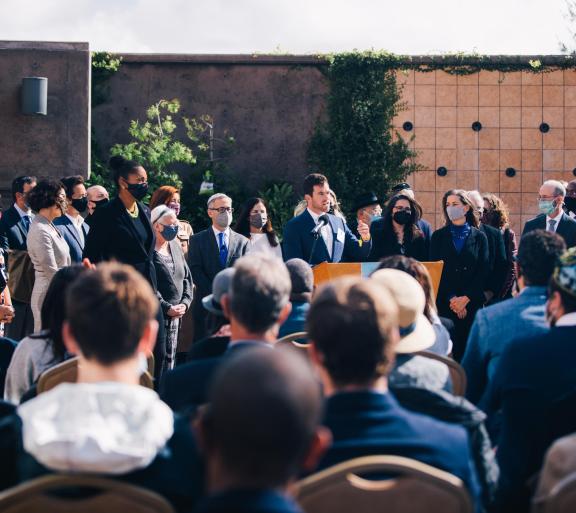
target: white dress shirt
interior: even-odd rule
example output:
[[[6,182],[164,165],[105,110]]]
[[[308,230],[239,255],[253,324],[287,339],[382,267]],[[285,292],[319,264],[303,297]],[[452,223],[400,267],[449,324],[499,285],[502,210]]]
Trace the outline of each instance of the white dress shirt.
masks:
[[[229,249],[230,232],[231,231],[229,227],[225,230],[223,231],[219,230],[212,225],[212,229],[215,235],[218,248],[220,248],[220,238],[219,234],[224,233],[223,241],[227,248]]]
[[[30,222],[33,219],[34,215],[31,209],[30,209],[27,211],[22,210],[15,202],[14,205],[14,206],[16,210],[20,215],[22,217],[28,216],[30,218]]]
[[[83,216],[79,215],[76,217],[72,217],[71,215],[67,214],[66,213],[66,217],[71,221],[77,232],[79,236],[80,240],[83,246],[85,243],[85,239],[84,234],[82,229],[82,225],[84,222]]]
[[[553,217],[546,216],[546,225],[545,230],[550,231],[556,232],[563,215],[563,210],[561,209],[559,214],[555,217],[551,218]],[[549,220],[553,220],[557,222],[555,222],[553,230],[549,229]]]
[[[329,223],[323,226],[320,230],[320,233],[326,245],[330,258],[332,257],[333,249],[333,233]],[[308,214],[309,213],[313,219],[315,224],[318,224],[319,218],[320,216],[326,213],[317,214],[312,211],[307,207]]]
[[[570,326],[576,326],[576,312],[572,312],[567,314],[566,314],[561,317],[556,321],[555,326],[555,327]]]

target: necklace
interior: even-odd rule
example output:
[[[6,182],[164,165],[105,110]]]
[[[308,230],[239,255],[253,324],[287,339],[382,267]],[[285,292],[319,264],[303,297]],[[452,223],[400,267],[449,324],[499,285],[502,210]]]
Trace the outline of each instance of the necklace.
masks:
[[[137,203],[135,203],[133,212],[127,209],[126,209],[128,213],[131,217],[135,219],[138,218],[139,214],[138,206]]]

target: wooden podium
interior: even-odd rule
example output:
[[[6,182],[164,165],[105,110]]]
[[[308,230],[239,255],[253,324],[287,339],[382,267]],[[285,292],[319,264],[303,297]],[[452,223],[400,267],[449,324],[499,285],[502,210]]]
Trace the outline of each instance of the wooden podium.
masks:
[[[315,266],[313,269],[315,287],[325,282],[344,276],[351,275],[367,277],[378,267],[379,262],[353,263],[328,263],[324,262]],[[444,264],[443,260],[434,262],[421,262],[426,268],[430,275],[432,283],[434,295],[436,298]]]

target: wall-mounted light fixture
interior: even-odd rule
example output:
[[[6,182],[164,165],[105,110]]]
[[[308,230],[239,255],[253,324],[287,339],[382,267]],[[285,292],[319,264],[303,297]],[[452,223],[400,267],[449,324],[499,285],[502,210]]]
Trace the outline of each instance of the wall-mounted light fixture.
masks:
[[[48,79],[44,77],[24,77],[22,80],[22,86],[21,109],[23,114],[34,115],[47,115],[47,103]]]

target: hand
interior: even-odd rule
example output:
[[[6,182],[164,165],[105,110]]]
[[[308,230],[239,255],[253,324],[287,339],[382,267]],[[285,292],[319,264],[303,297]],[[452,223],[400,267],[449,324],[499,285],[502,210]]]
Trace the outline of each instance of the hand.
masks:
[[[15,315],[14,309],[12,306],[6,305],[0,305],[0,322],[7,323],[11,323]]]
[[[462,320],[463,319],[467,316],[467,310],[465,307],[464,309],[457,313],[458,318]]]
[[[230,324],[225,324],[215,333],[212,335],[215,337],[230,337],[231,335],[231,329]]]
[[[88,258],[84,258],[82,261],[82,265],[87,269],[93,270],[96,269],[96,265],[91,263],[89,259]]]
[[[458,297],[453,297],[450,301],[450,307],[453,312],[457,314],[461,311],[466,308],[467,305],[470,301],[468,297],[466,296],[462,296]]]
[[[186,310],[186,306],[183,304],[177,304],[179,305],[174,305],[168,310],[167,315],[170,317],[179,318],[183,316],[185,314]]]
[[[361,238],[364,242],[370,240],[370,230],[368,225],[364,222],[360,220],[358,222],[358,226],[357,230]]]

